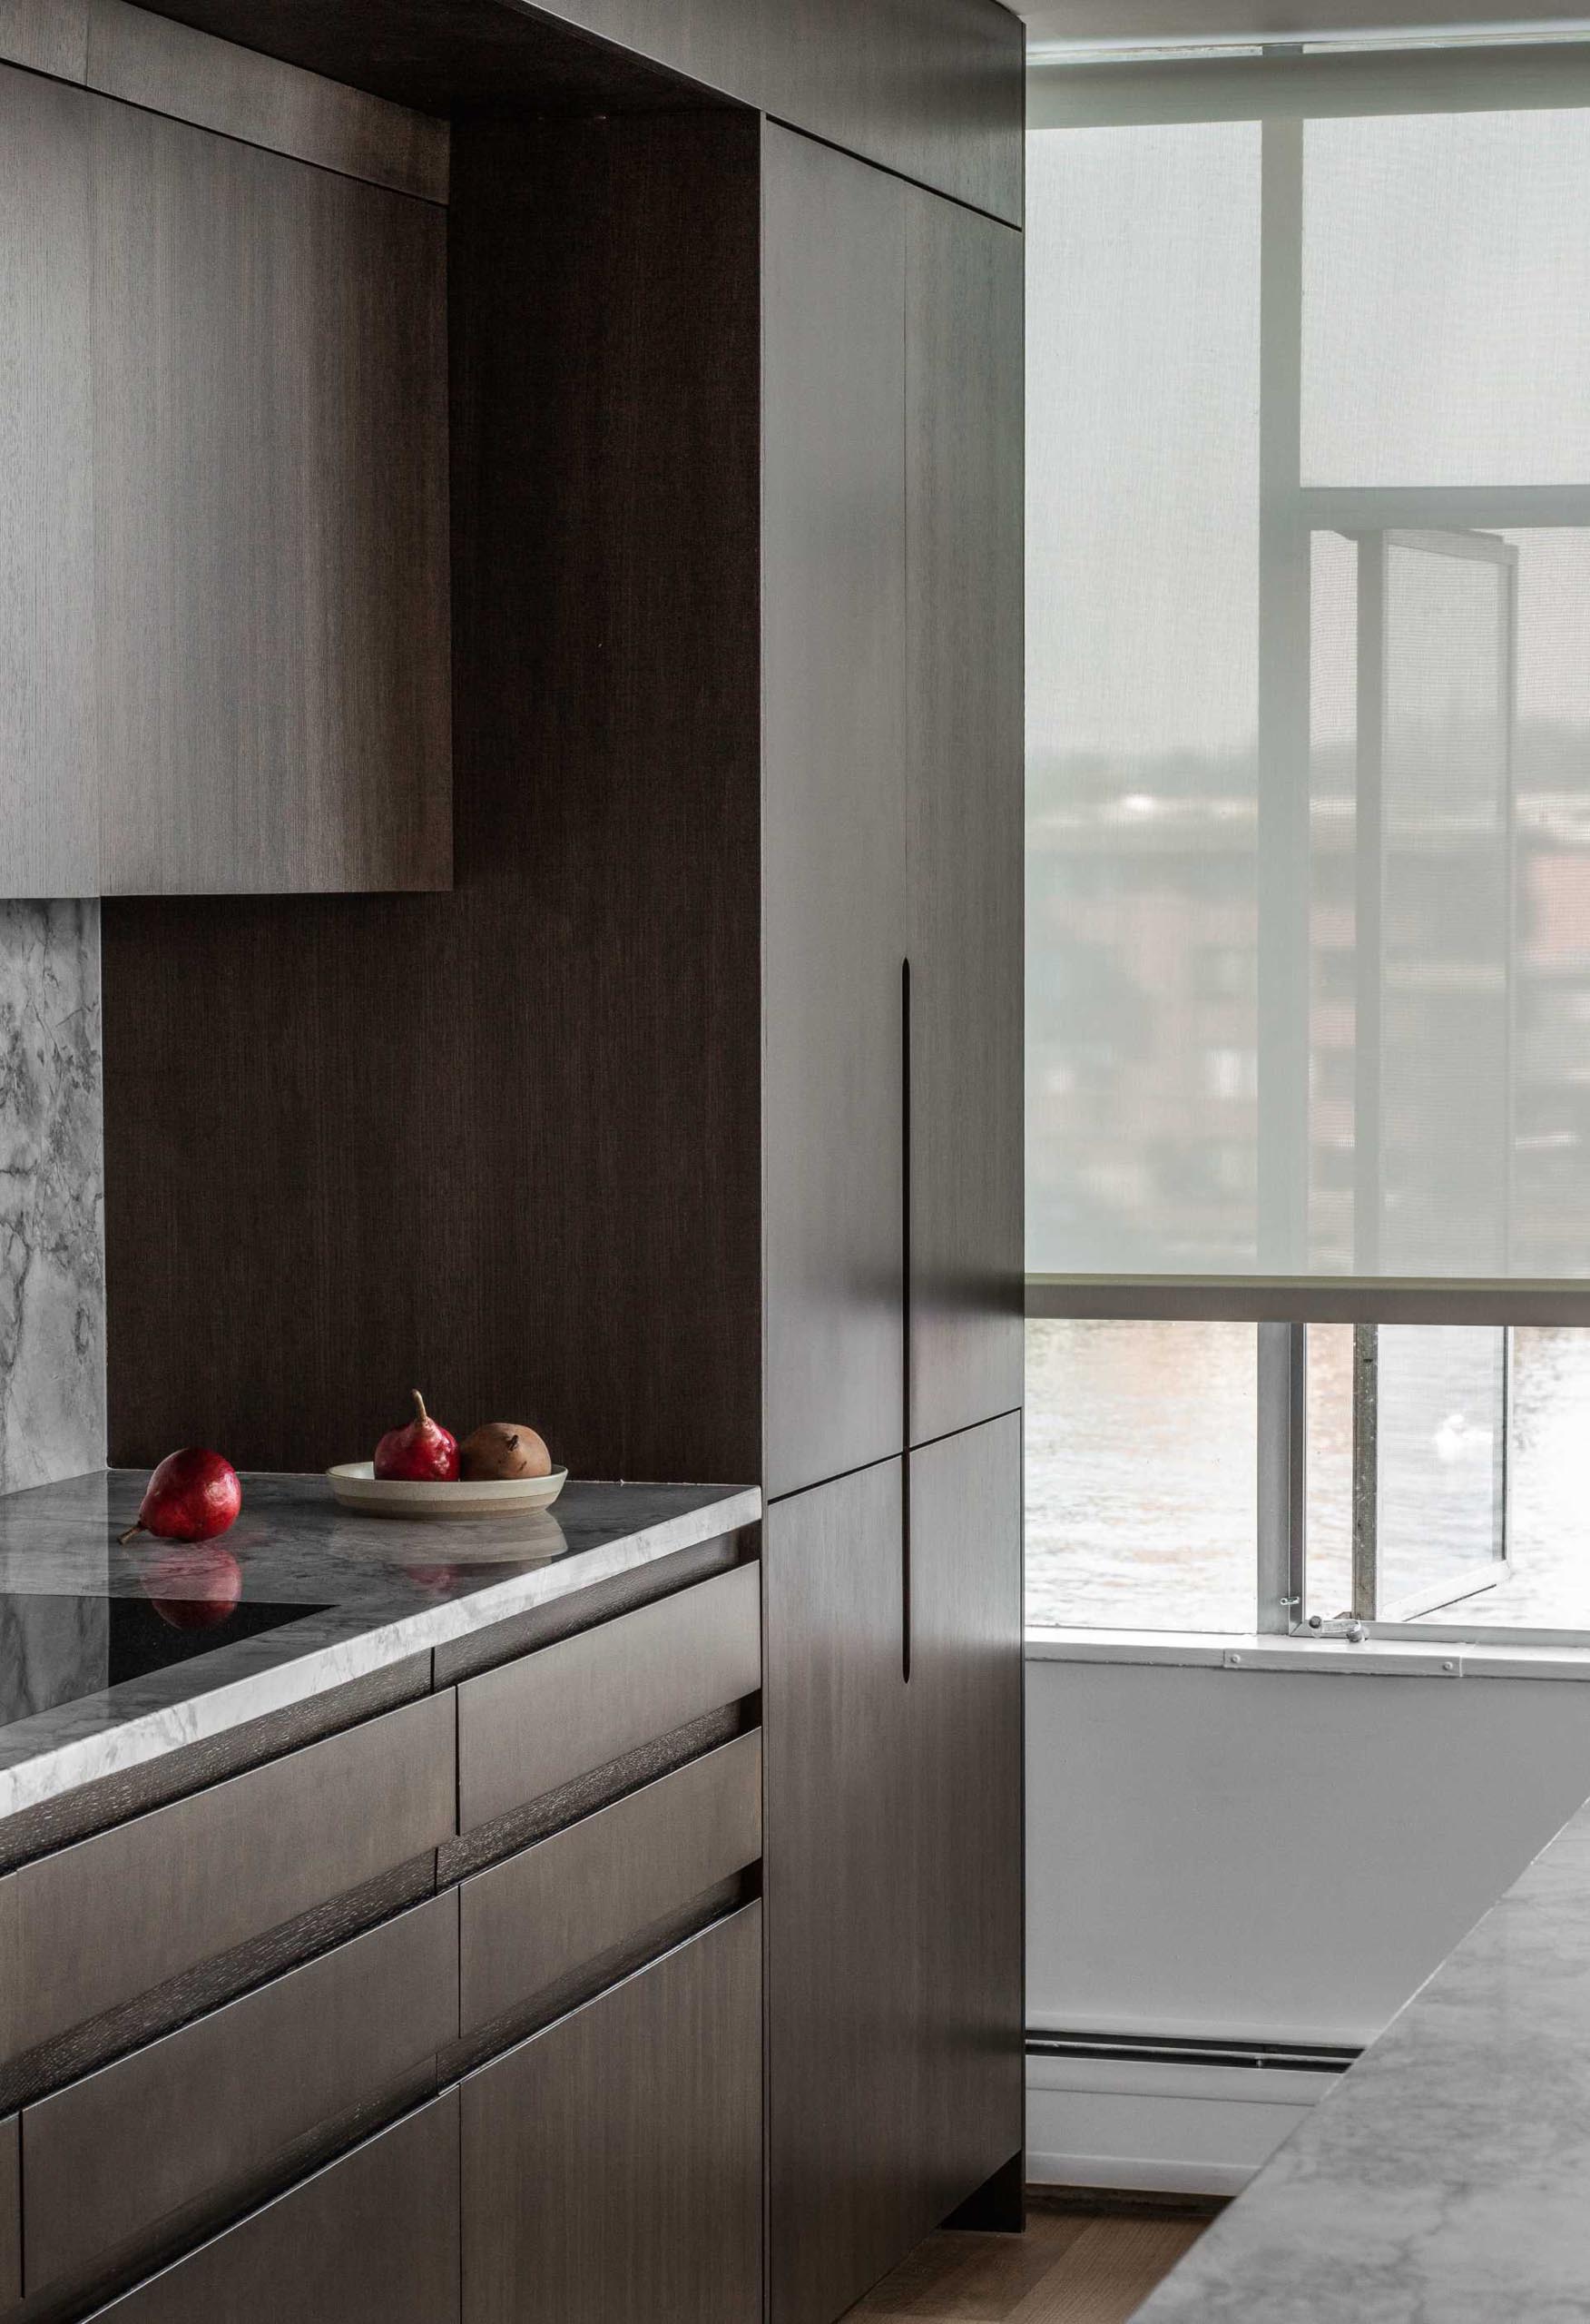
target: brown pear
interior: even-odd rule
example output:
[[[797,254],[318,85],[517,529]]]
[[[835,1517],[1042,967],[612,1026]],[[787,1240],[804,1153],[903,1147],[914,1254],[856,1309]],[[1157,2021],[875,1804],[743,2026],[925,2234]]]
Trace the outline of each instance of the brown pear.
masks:
[[[519,1423],[496,1422],[480,1425],[459,1446],[460,1474],[465,1481],[528,1479],[546,1476],[553,1465],[545,1442],[535,1430]]]

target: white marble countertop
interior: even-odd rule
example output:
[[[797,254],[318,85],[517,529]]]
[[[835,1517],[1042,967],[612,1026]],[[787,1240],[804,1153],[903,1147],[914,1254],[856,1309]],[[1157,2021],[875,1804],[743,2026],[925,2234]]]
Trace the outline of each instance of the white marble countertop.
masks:
[[[1538,1856],[1136,2313],[1139,2324],[1582,2324],[1590,2315],[1590,1805]]]
[[[108,1686],[107,1600],[148,1599],[151,1564],[167,1544],[118,1545],[117,1536],[134,1522],[143,1474],[112,1471],[0,1497],[0,1819],[175,1748],[206,1738],[642,1564],[759,1521],[762,1497],[754,1487],[571,1482],[553,1509],[513,1520],[394,1521],[340,1511],[321,1478],[245,1473],[243,1513],[220,1542],[243,1571],[243,1606],[304,1607],[303,1615],[227,1641],[223,1629],[192,1659]]]

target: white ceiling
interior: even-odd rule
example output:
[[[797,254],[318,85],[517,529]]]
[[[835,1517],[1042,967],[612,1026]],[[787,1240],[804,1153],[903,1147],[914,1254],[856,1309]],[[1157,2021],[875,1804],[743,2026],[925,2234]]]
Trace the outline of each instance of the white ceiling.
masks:
[[[1156,44],[1204,39],[1239,41],[1428,30],[1444,26],[1471,31],[1489,25],[1505,26],[1511,35],[1533,25],[1544,29],[1586,23],[1586,0],[1555,5],[1555,0],[1015,0],[1034,44],[1073,43],[1081,45]]]

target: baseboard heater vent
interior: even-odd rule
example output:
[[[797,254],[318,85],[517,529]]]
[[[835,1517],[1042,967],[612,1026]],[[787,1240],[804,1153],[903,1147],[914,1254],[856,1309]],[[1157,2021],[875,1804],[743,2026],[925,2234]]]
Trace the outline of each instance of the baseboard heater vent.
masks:
[[[1271,2070],[1338,2076],[1363,2054],[1358,2048],[1268,2042],[1234,2042],[1199,2038],[1172,2039],[1151,2035],[1103,2035],[1090,2033],[1029,2029],[1025,2039],[1028,2056],[1165,2065],[1191,2065]]]

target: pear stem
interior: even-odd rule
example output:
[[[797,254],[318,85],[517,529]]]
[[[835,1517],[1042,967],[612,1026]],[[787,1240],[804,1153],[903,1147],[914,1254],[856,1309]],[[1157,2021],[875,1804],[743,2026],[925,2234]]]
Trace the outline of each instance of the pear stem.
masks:
[[[411,1393],[416,1409],[419,1424],[428,1425],[428,1416],[421,1393],[417,1389],[412,1389]]]
[[[124,1546],[147,1530],[139,1521],[117,1538],[119,1545]]]

